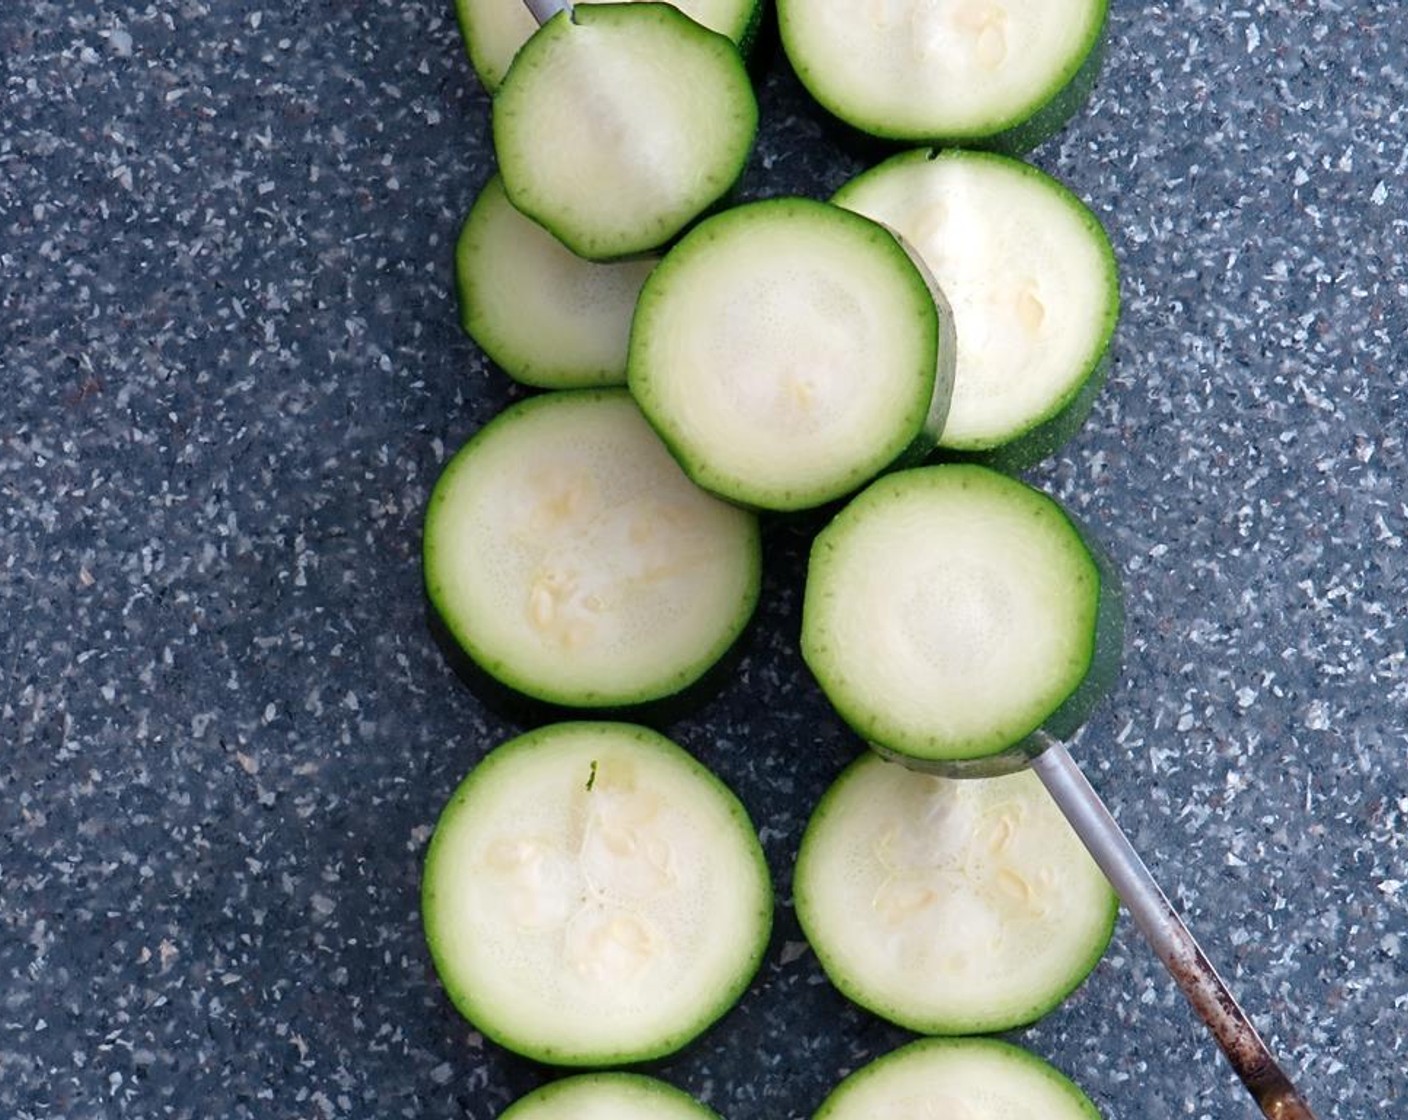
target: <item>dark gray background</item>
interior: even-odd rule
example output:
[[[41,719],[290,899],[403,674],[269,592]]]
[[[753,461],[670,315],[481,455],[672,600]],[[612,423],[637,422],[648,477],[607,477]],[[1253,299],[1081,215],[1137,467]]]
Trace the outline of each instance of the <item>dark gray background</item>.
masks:
[[[457,329],[449,263],[458,223],[491,167],[487,102],[469,71],[447,1],[15,0],[0,7],[0,1116],[13,1117],[491,1117],[547,1073],[484,1042],[452,1011],[430,972],[417,915],[418,866],[438,808],[476,757],[517,729],[468,693],[428,634],[417,555],[424,500],[446,455],[516,393]],[[1405,392],[1408,36],[1394,2],[1114,2],[1104,76],[1088,109],[1033,159],[1068,182],[1106,221],[1122,267],[1124,302],[1111,379],[1085,432],[1032,475],[1097,529],[1127,578],[1130,634],[1124,682],[1077,745],[1085,766],[1324,1118],[1405,1115],[1405,656],[1408,512]],[[858,747],[822,704],[794,649],[804,528],[771,531],[765,601],[734,680],[672,732],[735,787],[759,823],[779,889],[777,933],[762,973],[739,1007],[690,1051],[656,1070],[735,1120],[808,1116],[840,1075],[905,1037],[843,1004],[801,944],[789,898],[789,865],[809,806]],[[1111,1119],[1252,1116],[1255,1111],[1126,920],[1106,959],[1066,1007],[1016,1037],[1075,1076]],[[743,194],[828,193],[878,153],[844,137],[808,104],[779,58],[763,57],[763,131]]]

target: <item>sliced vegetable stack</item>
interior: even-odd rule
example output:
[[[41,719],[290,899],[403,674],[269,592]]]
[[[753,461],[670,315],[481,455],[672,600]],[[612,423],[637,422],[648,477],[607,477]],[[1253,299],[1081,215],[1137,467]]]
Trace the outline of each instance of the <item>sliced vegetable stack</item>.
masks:
[[[759,110],[740,52],[756,28],[757,0],[580,4],[534,28],[517,0],[456,0],[470,56],[490,91],[499,171],[478,196],[456,248],[462,326],[511,378],[554,391],[513,404],[474,435],[447,465],[430,498],[423,545],[427,594],[457,643],[492,678],[531,697],[577,708],[621,708],[673,695],[700,678],[737,639],[758,601],[761,567],[758,510],[789,512],[852,499],[815,541],[804,594],[802,651],[827,696],[860,736],[891,755],[984,763],[1040,728],[1073,729],[1118,661],[1120,601],[1110,570],[1051,498],[976,464],[915,467],[935,449],[1017,467],[1048,454],[1079,425],[1100,382],[1118,297],[1112,254],[1097,221],[1060,185],[1018,161],[973,152],[905,153],[848,183],[831,202],[785,197],[721,208],[751,151]],[[600,1068],[674,1053],[724,1015],[756,974],[769,937],[773,896],[758,837],[740,801],[688,753],[658,733],[625,723],[575,722],[533,730],[493,750],[465,778],[440,817],[426,858],[421,906],[433,962],[455,1006],[491,1040],[542,1063]],[[916,1032],[990,1032],[1026,1023],[1058,1004],[1099,960],[1115,920],[1112,892],[1032,775],[952,781],[921,777],[865,753],[826,794],[808,826],[794,875],[797,914],[829,977],[855,1002]],[[782,42],[804,83],[833,114],[880,136],[1018,148],[1045,134],[1080,102],[1096,71],[1104,0],[970,0],[946,6],[917,0],[779,0]],[[820,1109],[818,1120],[909,1112],[991,1120],[1094,1117],[1088,1100],[1040,1060],[1004,1043],[959,1041],[913,1045],[848,1078]],[[519,1120],[591,1115],[710,1120],[703,1104],[645,1077],[613,1074],[568,1078],[525,1096],[504,1115]]]
[[[638,1062],[675,1051],[711,1025],[738,999],[760,964],[770,930],[773,897],[762,850],[745,810],[729,790],[684,750],[652,730],[621,723],[564,723],[538,729],[500,746],[479,763],[456,791],[435,828],[424,867],[422,913],[435,967],[458,1009],[485,1034],[521,1054],[556,1065],[604,1066]]]

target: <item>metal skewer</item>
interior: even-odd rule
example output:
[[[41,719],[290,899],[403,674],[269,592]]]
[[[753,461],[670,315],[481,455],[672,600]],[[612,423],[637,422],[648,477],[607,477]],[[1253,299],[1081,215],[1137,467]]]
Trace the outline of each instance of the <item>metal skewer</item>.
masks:
[[[1213,1036],[1232,1067],[1269,1120],[1315,1120],[1314,1114],[1269,1050],[1255,1028],[1083,773],[1060,741],[1038,732],[1046,746],[1029,762],[1116,891],[1137,926]]]

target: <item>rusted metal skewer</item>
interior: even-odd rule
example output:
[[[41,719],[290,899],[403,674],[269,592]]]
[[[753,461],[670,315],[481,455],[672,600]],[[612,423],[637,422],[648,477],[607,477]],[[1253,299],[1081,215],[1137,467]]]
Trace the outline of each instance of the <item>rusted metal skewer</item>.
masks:
[[[1101,800],[1061,742],[1043,735],[1046,747],[1029,762],[1117,892],[1138,927],[1214,1037],[1232,1067],[1269,1120],[1316,1120],[1313,1113],[1287,1076]]]

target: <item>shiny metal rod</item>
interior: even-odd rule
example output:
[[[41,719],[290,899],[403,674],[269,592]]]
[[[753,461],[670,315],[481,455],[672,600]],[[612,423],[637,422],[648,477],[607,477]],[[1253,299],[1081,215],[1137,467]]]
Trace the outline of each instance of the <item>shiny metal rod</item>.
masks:
[[[540,26],[557,14],[562,11],[571,11],[571,5],[563,0],[522,0]]]

